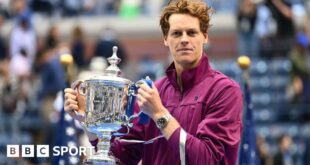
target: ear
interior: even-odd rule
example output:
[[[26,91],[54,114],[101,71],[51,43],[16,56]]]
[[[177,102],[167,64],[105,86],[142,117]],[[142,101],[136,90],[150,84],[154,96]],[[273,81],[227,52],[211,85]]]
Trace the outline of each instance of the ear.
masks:
[[[167,37],[164,37],[164,45],[167,46],[168,46]]]
[[[205,44],[208,43],[208,34],[206,33],[204,33],[204,38],[205,36],[204,42]]]

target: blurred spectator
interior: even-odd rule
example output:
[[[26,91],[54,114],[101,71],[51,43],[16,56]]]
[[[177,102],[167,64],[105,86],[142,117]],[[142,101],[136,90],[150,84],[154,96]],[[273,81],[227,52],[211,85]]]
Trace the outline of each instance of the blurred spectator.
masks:
[[[15,111],[16,107],[17,99],[18,91],[17,93],[17,88],[10,81],[10,70],[9,72],[10,65],[8,60],[4,60],[6,61],[2,61],[0,67],[0,90],[1,90],[0,97],[0,107],[2,111],[0,111],[1,112],[7,113],[9,114]]]
[[[104,6],[103,11],[104,11],[103,14],[114,15],[116,15],[117,14],[120,7],[121,0],[106,0],[104,5],[103,8]]]
[[[309,165],[310,163],[310,141],[309,137],[306,137],[305,140],[305,149],[303,157],[303,165]]]
[[[292,8],[291,10],[292,5],[293,5],[291,1],[277,0],[270,0],[270,2],[269,4],[274,17],[276,18],[277,24],[280,26],[277,26],[277,36],[280,37],[290,37],[292,38],[294,34],[294,29],[292,19]],[[281,26],[281,25],[285,25],[286,26]]]
[[[10,14],[9,7],[10,9],[10,0],[1,0],[0,3],[0,15],[1,15],[5,18],[9,18]]]
[[[268,143],[266,143],[265,138],[261,136],[258,135],[256,139],[256,144],[258,152],[259,160],[259,165],[271,165],[272,163],[272,157],[270,157],[270,153]]]
[[[293,12],[293,10],[297,4],[298,3],[294,3],[291,1],[279,0],[267,0],[267,6],[270,8],[271,12],[277,23],[277,27],[275,39],[272,43],[273,49],[274,50],[272,55],[270,56],[287,56],[289,51],[293,48],[292,47],[294,39],[295,30],[293,22],[294,17]]]
[[[112,48],[114,47],[112,46],[117,46],[118,48],[117,55],[121,60],[120,64],[118,66],[122,69],[126,63],[127,61],[127,57],[124,50],[123,46],[121,44],[117,39],[114,30],[109,27],[108,27],[104,29],[101,35],[101,37],[97,42],[95,49],[95,56],[101,56],[107,59],[108,58],[112,56],[113,52]]]
[[[32,71],[32,67],[30,61],[32,59],[30,59],[26,50],[22,48],[19,53],[12,57],[10,63],[10,69],[9,67],[11,83],[15,85],[17,89],[18,87],[18,101],[19,105],[20,103],[24,104],[23,111],[26,110],[26,107],[29,101],[29,96],[32,89],[31,86]]]
[[[60,47],[55,47],[57,48],[47,50],[40,55],[39,60],[40,81],[41,81],[40,85],[38,89],[37,97],[40,110],[39,112],[43,122],[42,124],[44,127],[43,133],[44,137],[44,143],[51,145],[54,143],[55,138],[56,124],[59,119],[59,113],[55,107],[54,104],[58,92],[63,90],[66,84],[65,79],[65,73],[63,67],[60,62],[59,58],[60,52],[59,53]]]
[[[14,16],[20,16],[24,14],[25,14],[25,11],[26,13],[28,9],[27,8],[27,4],[26,0],[13,0],[9,3],[11,3],[12,11]]]
[[[5,60],[1,60],[0,63],[0,91],[2,91],[2,90],[7,83],[9,82],[9,75],[10,77],[9,73],[10,75],[9,70],[9,66],[10,64],[9,59],[3,59]],[[1,92],[0,92],[0,98],[5,94]],[[1,102],[0,104],[1,106]]]
[[[291,76],[291,82],[290,91],[289,95],[293,103],[310,104],[310,65],[309,63],[310,59],[309,55],[310,40],[306,35],[305,33],[301,32],[297,34],[296,39],[296,43],[289,56],[292,65]]]
[[[3,61],[6,57],[7,59],[7,48],[5,40],[2,36],[2,35],[0,32],[0,57],[0,61]],[[1,28],[4,20],[3,15],[2,16],[0,12],[0,31],[1,32]]]
[[[77,26],[73,28],[72,35],[73,39],[71,45],[71,50],[74,60],[75,64],[80,68],[86,67],[85,54],[85,50],[84,35],[82,30],[81,27]]]
[[[29,59],[30,67],[33,64],[36,57],[36,54],[37,42],[35,29],[31,26],[30,18],[24,15],[23,14],[20,18],[19,16],[18,22],[13,28],[10,38],[10,57],[14,57],[16,55],[20,53],[20,50],[25,49],[26,52]]]
[[[83,7],[83,14],[86,15],[117,15],[120,3],[121,0],[103,0],[105,1],[99,0],[84,0]]]
[[[291,11],[292,9],[292,18],[295,29],[295,31],[299,31],[304,29],[305,28],[306,18],[307,20],[306,16],[307,17],[306,9],[303,3],[299,2],[301,3],[297,3],[293,4]]]
[[[63,8],[63,16],[71,17],[74,16],[79,16],[81,14],[83,7],[83,0],[63,0],[62,2],[61,0],[61,5]]]
[[[93,15],[97,14],[96,8],[97,9],[99,5],[99,3],[98,5],[97,0],[85,0],[83,4],[83,14],[86,15]]]
[[[61,64],[59,59],[60,51],[63,47],[59,40],[59,31],[57,26],[53,25],[54,26],[51,26],[46,37],[45,45],[43,50],[38,58],[38,68],[41,80],[41,86],[39,89],[38,98],[41,100],[51,97],[50,101],[51,100],[54,100],[58,91],[62,90],[64,88],[65,82],[64,71]]]
[[[39,93],[38,98],[43,99],[44,97],[51,96],[53,97],[56,96],[57,92],[63,89],[65,84],[64,73],[62,66],[59,60],[59,55],[57,51],[46,51],[40,58],[40,67],[41,83],[42,85],[39,91]]]
[[[290,149],[292,144],[292,138],[290,135],[286,134],[282,135],[278,138],[278,146],[279,150],[278,151],[275,155],[273,161],[274,159],[273,164],[276,165],[295,165],[297,161],[297,156],[293,153],[292,153]]]
[[[258,38],[258,42],[259,48],[258,52],[260,56],[260,57],[264,57],[271,58],[273,54],[273,46],[272,41],[273,43],[273,38],[276,34],[277,28],[277,24],[269,8],[266,4],[265,0],[261,0],[257,2],[257,19],[256,23],[255,32]]]
[[[29,60],[27,51],[23,48],[21,48],[20,52],[11,58],[10,67],[10,73],[11,77],[13,77],[19,79],[27,79],[30,77],[31,73],[31,66]]]
[[[56,48],[56,47],[58,44],[60,40],[60,36],[58,26],[54,25],[52,25],[49,29],[46,37],[45,38],[44,49],[52,49]]]
[[[48,16],[52,16],[54,9],[54,7],[52,1],[54,0],[32,0],[29,5],[32,11],[38,13],[43,14]]]
[[[238,30],[238,45],[239,55],[246,55],[252,57],[257,57],[257,50],[258,52],[257,45],[257,37],[255,33],[256,15],[257,7],[256,9],[256,4],[253,3],[252,0],[241,0],[237,17],[238,22],[237,20],[238,26],[237,24]]]
[[[11,84],[7,83],[2,90],[3,93],[5,93],[5,97],[1,97],[0,100],[2,113],[3,112],[7,114],[11,114],[15,112],[17,106],[18,98],[18,93]]]

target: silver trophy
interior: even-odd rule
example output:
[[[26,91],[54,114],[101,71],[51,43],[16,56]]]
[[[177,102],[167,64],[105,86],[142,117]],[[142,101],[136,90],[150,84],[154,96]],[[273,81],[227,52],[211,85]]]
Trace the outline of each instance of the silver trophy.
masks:
[[[83,81],[78,80],[73,83],[72,88],[77,89],[79,94],[85,97],[86,104],[85,111],[85,120],[84,124],[89,131],[97,135],[99,139],[98,148],[97,152],[87,157],[85,161],[86,164],[117,164],[117,161],[109,151],[110,147],[110,140],[112,135],[120,136],[123,134],[116,132],[124,125],[129,129],[132,125],[132,119],[139,117],[140,119],[139,123],[146,123],[149,119],[144,113],[140,112],[137,114],[133,114],[133,106],[135,99],[135,95],[140,83],[145,83],[152,87],[152,81],[149,79],[144,79],[134,83],[127,79],[121,77],[121,72],[117,64],[122,60],[117,57],[117,47],[113,46],[113,55],[107,59],[110,65],[104,72],[103,76],[96,76],[90,79]],[[125,100],[127,100],[127,104],[123,105]]]

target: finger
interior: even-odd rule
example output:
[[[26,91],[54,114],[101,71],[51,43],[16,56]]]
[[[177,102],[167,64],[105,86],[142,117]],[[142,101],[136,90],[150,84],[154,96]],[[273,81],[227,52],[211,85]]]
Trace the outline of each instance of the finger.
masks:
[[[77,96],[73,94],[69,93],[65,93],[65,97],[64,95],[65,99],[69,99],[76,100],[77,98]]]
[[[142,99],[141,93],[140,95],[139,92],[136,96],[137,101],[141,101]]]
[[[125,110],[127,105],[127,101],[123,101],[125,102],[122,102],[122,110]]]
[[[141,108],[143,105],[142,101],[140,100],[142,99],[137,98],[137,102],[139,107]]]
[[[137,94],[137,97],[138,103],[141,103],[141,105],[145,105],[147,101],[144,97],[139,94]]]
[[[76,114],[75,110],[67,108],[67,110],[65,107],[65,112],[69,114],[69,115],[73,117],[74,116],[76,116]]]
[[[79,106],[76,104],[71,104],[66,102],[64,107],[66,111],[67,110],[68,111],[74,109],[78,109]]]
[[[152,89],[157,90],[157,88],[154,83],[152,85]]]
[[[65,105],[70,105],[71,104],[78,105],[78,102],[75,100],[68,99],[70,100],[66,100]]]
[[[151,89],[147,84],[143,83],[139,85],[140,88],[146,91],[152,90]]]
[[[152,87],[147,86],[149,85],[144,84],[139,87],[152,95],[155,93],[158,93],[158,91],[155,85],[154,84],[153,82]]]
[[[78,105],[77,101],[73,100],[66,100],[64,104],[67,108],[68,106],[73,105],[77,105],[78,107]]]
[[[67,93],[77,94],[76,93],[76,91],[74,89],[70,88],[65,88],[64,92]]]
[[[65,111],[66,112],[77,111],[78,109],[78,105],[71,104],[67,106],[66,105],[64,109]]]
[[[139,93],[142,97],[149,98],[150,96],[150,94],[145,90],[140,88],[139,90],[138,88],[138,95]]]

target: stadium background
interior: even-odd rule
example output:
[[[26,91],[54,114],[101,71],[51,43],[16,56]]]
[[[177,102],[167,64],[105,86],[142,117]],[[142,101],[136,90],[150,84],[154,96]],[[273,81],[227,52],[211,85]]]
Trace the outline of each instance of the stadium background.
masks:
[[[41,164],[52,160],[40,159],[36,160],[19,158],[13,159],[6,158],[6,144],[53,144],[58,135],[57,130],[61,116],[59,104],[54,102],[57,97],[58,91],[62,89],[65,82],[64,71],[59,65],[49,64],[55,62],[55,57],[65,53],[70,53],[74,55],[73,29],[79,27],[83,34],[82,43],[82,60],[75,64],[72,75],[72,80],[86,77],[90,72],[97,73],[102,71],[107,62],[98,57],[107,56],[97,52],[97,45],[100,39],[106,37],[114,40],[124,51],[124,63],[121,67],[126,78],[135,81],[146,75],[151,75],[153,79],[159,78],[171,60],[167,49],[163,44],[162,36],[158,22],[158,15],[161,8],[165,5],[166,1],[145,0],[119,0],[115,1],[109,0],[100,1],[92,0],[63,1],[53,0],[2,0],[0,4],[1,17],[0,22],[0,38],[5,48],[1,53],[1,65],[0,88],[1,92],[0,133],[0,164],[14,164],[26,162],[30,164]],[[211,22],[212,26],[209,32],[209,42],[205,49],[211,60],[212,66],[221,71],[242,84],[241,72],[235,60],[241,55],[249,55],[252,60],[250,71],[251,79],[250,83],[253,107],[256,134],[260,144],[259,148],[265,161],[270,164],[274,163],[273,158],[279,150],[277,139],[285,134],[292,138],[292,145],[288,148],[294,157],[294,164],[307,164],[310,130],[309,120],[310,108],[307,102],[300,101],[294,102],[288,91],[291,81],[292,62],[289,55],[291,50],[286,51],[282,54],[268,56],[264,54],[253,55],[247,54],[241,54],[239,46],[240,32],[238,20],[238,14],[241,1],[235,0],[206,0],[214,10]],[[25,65],[31,67],[26,74],[18,69],[10,69],[12,58],[15,54],[11,51],[13,43],[12,34],[18,25],[18,21],[23,18],[27,20],[35,34],[35,48],[33,62]],[[309,16],[309,0],[291,0],[285,2],[301,4],[305,9],[298,13],[305,11]],[[53,44],[49,46],[48,37],[49,32],[52,27],[56,28],[58,32]],[[54,76],[57,81],[49,81],[46,74]],[[14,65],[20,67],[24,65],[23,61]],[[81,130],[76,127],[76,133],[80,136]],[[306,52],[309,59],[309,44]],[[50,71],[46,66],[50,66],[55,71]],[[287,26],[278,23],[278,27]],[[293,49],[294,41],[289,47]],[[275,42],[281,42],[281,40],[271,40]],[[309,60],[307,64],[308,70],[310,65]],[[297,39],[294,34],[293,40]],[[81,47],[77,46],[77,51]],[[42,90],[47,88],[51,90]],[[281,45],[278,49],[282,49]]]

